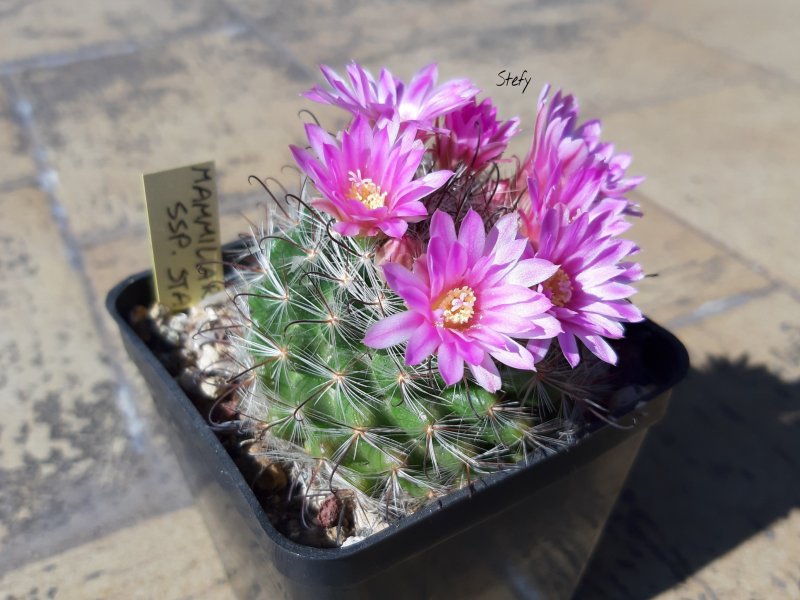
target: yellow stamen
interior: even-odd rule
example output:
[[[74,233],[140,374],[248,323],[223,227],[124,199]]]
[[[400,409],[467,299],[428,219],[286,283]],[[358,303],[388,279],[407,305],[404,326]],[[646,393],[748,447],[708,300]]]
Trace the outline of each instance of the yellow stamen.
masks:
[[[570,300],[572,296],[572,284],[570,278],[562,269],[557,269],[559,270],[542,284],[545,295],[549,298],[553,305],[560,307],[564,307]]]
[[[370,209],[374,209],[385,206],[386,192],[382,192],[379,186],[369,178],[362,178],[360,171],[354,172],[349,172],[349,180],[351,183],[347,196],[350,199],[356,200],[360,202]]]
[[[436,305],[435,309],[444,311],[442,313],[443,325],[451,327],[462,327],[469,324],[474,315],[476,298],[474,292],[471,287],[467,286],[451,289]]]

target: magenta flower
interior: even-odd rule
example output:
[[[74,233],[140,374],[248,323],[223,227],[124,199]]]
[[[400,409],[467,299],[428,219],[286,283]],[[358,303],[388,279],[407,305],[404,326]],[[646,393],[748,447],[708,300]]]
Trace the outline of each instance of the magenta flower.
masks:
[[[550,262],[536,258],[520,259],[528,246],[527,240],[517,238],[517,215],[506,215],[486,235],[483,222],[477,213],[470,210],[464,219],[457,236],[452,217],[438,210],[431,219],[431,236],[426,253],[417,260],[412,272],[397,264],[388,264],[383,267],[387,283],[406,303],[408,310],[383,319],[369,327],[364,343],[374,348],[386,348],[406,341],[405,363],[416,366],[433,354],[437,354],[439,370],[446,384],[451,385],[463,379],[465,362],[477,383],[492,393],[501,387],[501,378],[493,358],[516,369],[534,369],[534,359],[529,351],[513,339],[551,338],[560,331],[557,320],[546,313],[552,304],[543,294],[531,288],[552,276],[557,268]]]
[[[354,62],[347,66],[348,82],[324,64],[319,67],[331,87],[330,91],[316,85],[303,96],[317,102],[338,106],[356,115],[362,115],[374,123],[381,119],[396,120],[402,124],[409,123],[421,129],[430,129],[435,119],[467,104],[480,90],[468,79],[455,79],[435,88],[438,71],[434,63],[417,72],[407,86],[383,68],[377,81],[366,69]]]
[[[624,201],[624,211],[614,210],[622,222],[624,215],[641,215],[637,207],[623,196],[641,182],[644,178],[625,178],[625,170],[630,163],[630,156],[625,154],[613,155],[613,145],[599,142],[601,129],[599,121],[591,121],[577,127],[578,111],[577,102],[572,95],[563,96],[559,90],[548,104],[549,86],[545,85],[540,95],[532,145],[519,171],[515,186],[522,191],[527,187],[528,194],[522,197],[520,208],[524,215],[523,228],[527,236],[535,242],[545,214],[551,208],[558,205],[565,206],[571,217],[594,208],[608,199]]]
[[[496,108],[488,98],[479,104],[473,99],[468,103],[458,109],[447,114],[443,119],[441,127],[444,131],[437,133],[433,152],[440,166],[453,169],[461,162],[474,171],[478,171],[499,158],[506,148],[511,137],[517,133],[519,128],[519,118],[514,118],[504,122],[498,121]]]
[[[642,276],[641,269],[632,263],[620,261],[639,250],[632,241],[620,239],[609,233],[617,217],[612,211],[584,213],[571,221],[565,206],[555,206],[546,212],[539,235],[536,257],[558,265],[557,271],[540,285],[539,290],[553,303],[549,312],[560,322],[562,330],[557,337],[564,356],[573,367],[579,363],[580,356],[576,340],[580,340],[595,355],[608,363],[616,364],[616,354],[604,338],[621,339],[624,333],[622,323],[642,321],[641,311],[625,299],[637,291],[629,284]],[[529,342],[528,347],[537,359],[543,358],[551,341],[535,339]]]
[[[425,151],[422,141],[415,141],[415,130],[410,128],[399,134],[395,123],[387,122],[373,130],[366,117],[359,115],[338,141],[316,124],[306,124],[307,137],[316,158],[307,150],[291,146],[292,153],[299,166],[314,183],[322,197],[314,200],[313,205],[336,219],[335,230],[345,236],[375,236],[381,231],[389,237],[400,238],[405,234],[409,223],[421,221],[427,217],[427,210],[420,199],[443,186],[452,175],[451,171],[442,170],[430,173],[418,179],[413,179]]]

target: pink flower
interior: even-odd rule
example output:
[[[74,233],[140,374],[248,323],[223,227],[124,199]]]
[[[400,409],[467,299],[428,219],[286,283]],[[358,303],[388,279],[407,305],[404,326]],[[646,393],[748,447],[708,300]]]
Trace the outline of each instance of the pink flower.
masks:
[[[552,306],[544,295],[531,288],[551,276],[557,268],[549,262],[537,258],[520,259],[528,246],[526,240],[517,238],[517,215],[506,215],[486,235],[483,222],[476,212],[469,210],[457,236],[452,218],[444,212],[436,211],[431,220],[431,237],[426,253],[417,260],[412,272],[397,263],[383,266],[387,283],[406,303],[408,310],[385,318],[372,325],[366,333],[364,343],[374,348],[384,348],[406,342],[405,360],[408,365],[419,364],[435,353],[438,358],[438,368],[447,386],[462,380],[465,362],[477,383],[492,393],[501,387],[501,377],[493,359],[517,369],[534,369],[534,359],[530,352],[513,339],[550,338],[559,332],[558,322],[546,312]]]
[[[620,261],[639,250],[633,242],[617,238],[610,232],[617,217],[612,211],[583,213],[572,221],[565,206],[555,206],[546,211],[538,238],[538,248],[534,256],[558,265],[558,270],[537,288],[552,302],[550,312],[561,324],[562,331],[557,337],[564,356],[573,367],[579,363],[580,357],[576,340],[583,342],[590,351],[602,360],[612,364],[616,363],[616,354],[604,338],[621,339],[624,333],[622,322],[637,322],[643,318],[639,309],[625,299],[637,291],[628,284],[642,277],[640,268],[636,264]],[[545,355],[550,343],[548,339],[530,341],[527,348],[539,359]]]
[[[422,141],[415,141],[415,130],[411,127],[399,135],[396,123],[387,122],[373,130],[366,117],[359,115],[347,130],[336,140],[318,125],[306,124],[307,137],[316,158],[307,150],[291,145],[291,151],[300,168],[309,176],[322,196],[313,201],[313,205],[336,219],[334,229],[342,235],[351,236],[359,235],[374,236],[381,231],[389,237],[400,238],[405,234],[409,223],[421,221],[427,217],[427,210],[420,200],[443,185],[453,175],[451,171],[441,170],[413,179],[425,151]]]
[[[347,66],[349,83],[324,64],[320,68],[331,88],[327,90],[317,85],[303,95],[308,99],[325,104],[338,106],[356,115],[363,115],[373,123],[382,118],[412,124],[418,128],[430,129],[435,119],[464,105],[478,93],[479,89],[467,79],[455,79],[435,88],[438,71],[434,63],[417,72],[407,86],[383,68],[377,81],[366,69],[354,62]]]
[[[468,103],[480,90],[469,79],[456,79],[447,82],[438,87],[434,87],[438,76],[438,69],[435,63],[423,68],[414,75],[407,87],[400,83],[397,89],[397,101],[395,113],[401,122],[411,121],[419,128],[430,128],[434,120],[455,110]]]
[[[419,256],[423,253],[423,242],[416,237],[408,235],[401,238],[389,238],[377,249],[375,259],[376,266],[381,266],[387,263],[396,263],[401,265],[410,270]]]
[[[325,65],[320,65],[320,70],[332,89],[329,91],[317,85],[302,95],[306,98],[319,103],[337,106],[351,112],[354,116],[363,115],[373,123],[381,117],[391,118],[396,106],[397,87],[401,83],[386,69],[382,69],[377,83],[368,71],[353,61],[346,68],[349,82],[345,80],[329,67]]]
[[[572,218],[603,203],[608,199],[624,201],[624,208],[619,214],[620,220],[624,220],[624,215],[641,215],[636,206],[622,196],[641,182],[643,178],[624,179],[624,173],[631,160],[628,154],[613,155],[613,145],[600,143],[599,138],[601,130],[599,121],[591,121],[577,127],[578,109],[577,102],[572,95],[563,96],[559,90],[548,104],[549,86],[545,86],[540,94],[532,146],[518,173],[516,187],[523,191],[527,185],[528,194],[522,197],[520,208],[524,215],[523,228],[527,236],[535,241],[545,213],[551,208],[558,205],[564,206]]]
[[[600,143],[601,126],[599,121],[589,121],[580,128],[580,134],[590,151],[608,166],[601,186],[600,195],[607,198],[624,199],[624,195],[642,183],[645,178],[640,176],[636,177],[625,178],[625,172],[632,162],[632,156],[627,153],[614,154],[614,145],[609,143]],[[643,216],[634,203],[628,202],[625,213],[630,215],[637,216]]]
[[[514,118],[504,122],[498,121],[496,108],[488,98],[477,104],[474,99],[458,109],[447,114],[443,119],[441,127],[444,131],[437,133],[433,152],[440,166],[453,169],[461,162],[474,171],[478,171],[499,158],[506,148],[511,137],[516,134],[519,128],[519,118]]]

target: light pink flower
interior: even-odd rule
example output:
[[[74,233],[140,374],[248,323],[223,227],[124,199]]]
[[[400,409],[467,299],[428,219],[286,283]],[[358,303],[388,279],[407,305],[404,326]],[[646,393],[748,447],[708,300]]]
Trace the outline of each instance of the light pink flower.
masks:
[[[387,70],[382,68],[377,82],[366,69],[354,62],[347,66],[348,82],[324,64],[320,67],[331,89],[327,90],[317,85],[303,95],[308,99],[325,104],[338,106],[356,115],[362,115],[374,123],[381,119],[394,120],[403,125],[412,125],[420,129],[428,129],[432,127],[434,120],[466,104],[478,93],[479,89],[467,79],[455,79],[436,87],[438,72],[435,63],[427,66],[414,75],[407,86]]]
[[[391,118],[397,104],[397,87],[402,84],[386,69],[382,69],[376,82],[371,73],[355,62],[351,62],[346,68],[348,81],[347,81],[326,65],[320,65],[320,70],[330,86],[330,91],[318,85],[301,95],[306,98],[316,102],[340,107],[356,116],[361,114],[373,123],[381,117]]]

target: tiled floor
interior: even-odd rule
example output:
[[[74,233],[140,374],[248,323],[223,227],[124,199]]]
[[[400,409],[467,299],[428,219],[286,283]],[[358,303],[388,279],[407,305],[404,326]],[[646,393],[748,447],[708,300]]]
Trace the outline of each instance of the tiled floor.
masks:
[[[694,366],[665,421],[649,438],[586,575],[579,598],[800,598],[800,273],[797,248],[800,217],[795,188],[800,145],[800,10],[793,0],[770,0],[760,3],[672,0],[443,2],[285,3],[242,0],[81,2],[47,1],[0,4],[0,311],[4,324],[0,343],[0,561],[2,598],[231,598],[231,591],[139,376],[129,364],[101,304],[112,283],[148,265],[139,173],[211,158],[218,164],[226,240],[247,226],[238,211],[256,214],[260,194],[246,183],[248,174],[277,175],[290,158],[286,144],[302,140],[298,110],[311,107],[297,95],[319,79],[314,65],[322,60],[339,68],[352,57],[375,69],[385,64],[403,76],[436,59],[443,78],[467,74],[491,94],[507,117],[518,113],[529,132],[538,89],[545,80],[570,89],[581,99],[585,117],[603,117],[606,137],[636,156],[632,171],[649,176],[637,195],[648,216],[632,229],[648,273],[637,300],[647,314],[676,331],[689,348]],[[528,70],[535,78],[528,90],[494,87],[499,69]],[[314,111],[332,127],[342,122],[338,113],[315,106]],[[522,135],[512,149],[525,152]]]

